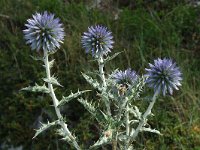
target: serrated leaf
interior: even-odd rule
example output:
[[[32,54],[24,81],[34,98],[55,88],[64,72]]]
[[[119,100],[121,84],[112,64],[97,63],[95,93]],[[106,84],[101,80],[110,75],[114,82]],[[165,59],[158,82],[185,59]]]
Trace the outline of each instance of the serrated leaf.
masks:
[[[104,112],[100,110],[100,112],[101,112],[103,116],[106,121],[109,121],[109,116],[104,113]]]
[[[83,73],[82,74],[83,76],[89,84],[93,86],[94,88],[100,90],[98,91],[102,91],[102,89],[99,83],[91,77]]]
[[[128,98],[129,100],[134,99],[134,100],[140,97],[140,94],[143,90],[143,88],[145,84],[145,77],[143,76],[141,77],[140,77],[135,85],[131,90],[131,94]]]
[[[94,145],[90,146],[90,149],[95,149],[110,142],[112,138],[112,131],[110,130],[111,131],[107,131],[103,132],[103,134],[99,139]]]
[[[53,75],[50,79],[44,78],[43,79],[45,82],[59,86],[63,87],[57,80]]]
[[[61,129],[57,129],[56,132],[57,134],[63,137],[67,136],[66,135],[65,132],[63,128],[59,128]]]
[[[82,99],[84,98],[79,98],[78,100],[85,108],[86,109],[93,115],[95,116],[96,114],[96,108],[92,105],[94,104],[87,102],[89,101]]]
[[[86,92],[92,91],[90,90],[85,90],[83,91],[79,91],[76,93],[71,93],[69,96],[65,97],[63,96],[62,100],[59,102],[58,107],[59,107],[70,101],[75,98],[76,98]]]
[[[130,120],[130,124],[132,124],[132,125],[136,123],[139,123],[139,120]]]
[[[126,141],[128,138],[128,136],[123,134],[119,135],[118,134],[118,139],[121,141]]]
[[[104,60],[104,64],[108,62],[113,59],[121,53],[123,52],[116,52],[118,53],[113,54],[115,55],[109,56],[105,59]]]
[[[49,121],[47,124],[42,124],[41,122],[41,126],[38,130],[37,129],[35,134],[33,138],[33,139],[39,135],[39,134],[48,129],[52,126],[59,124],[59,120],[57,120],[55,121],[50,123]]]
[[[137,106],[134,106],[134,109],[133,107],[129,107],[129,112],[135,116],[133,117],[135,117],[140,120],[141,118],[142,113],[140,112]]]
[[[50,93],[49,89],[45,86],[45,83],[43,86],[39,86],[36,82],[35,86],[30,86],[20,89],[24,91],[38,92],[46,93]]]
[[[155,129],[148,128],[144,127],[142,127],[140,131],[145,131],[155,133],[161,135],[163,134],[159,133],[161,132]]]

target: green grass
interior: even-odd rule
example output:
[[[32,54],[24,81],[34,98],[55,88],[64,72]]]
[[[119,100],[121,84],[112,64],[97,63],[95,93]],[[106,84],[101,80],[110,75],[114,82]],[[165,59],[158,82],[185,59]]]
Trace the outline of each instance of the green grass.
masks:
[[[81,47],[80,40],[82,33],[86,30],[88,26],[95,24],[102,24],[107,26],[113,32],[115,43],[113,52],[123,51],[123,53],[106,66],[106,71],[110,72],[113,69],[117,68],[124,69],[130,67],[144,74],[144,68],[157,57],[170,57],[174,59],[180,67],[183,74],[183,85],[179,91],[175,92],[174,97],[170,97],[160,98],[155,105],[153,112],[156,116],[151,118],[151,125],[161,131],[163,136],[151,134],[140,134],[135,145],[137,149],[158,149],[169,150],[173,149],[177,150],[200,149],[200,76],[200,56],[199,48],[200,40],[199,9],[191,6],[183,2],[175,2],[168,0],[161,2],[152,2],[148,4],[141,0],[137,0],[135,8],[131,9],[127,7],[123,7],[118,20],[113,19],[112,9],[87,9],[85,2],[69,3],[59,0],[14,0],[16,1],[0,0],[0,14],[9,16],[9,18],[0,16],[0,101],[0,143],[6,142],[12,145],[22,145],[27,149],[54,149],[58,142],[61,150],[68,145],[61,141],[54,133],[53,129],[43,134],[33,141],[32,139],[34,132],[32,125],[38,115],[42,114],[44,118],[54,117],[52,108],[49,106],[51,102],[50,98],[43,95],[24,93],[19,92],[20,89],[30,84],[41,83],[41,79],[44,75],[43,68],[40,63],[32,60],[29,55],[37,55],[25,44],[22,31],[27,20],[33,13],[47,10],[54,13],[61,19],[65,26],[66,37],[62,49],[52,56],[56,59],[56,65],[53,70],[58,76],[60,81],[65,88],[57,90],[59,99],[64,91],[65,96],[72,90],[90,88],[81,75],[80,71],[86,71],[96,69],[96,64],[88,61],[93,58],[86,55]],[[75,101],[69,104],[66,108],[66,117],[70,125],[69,128],[74,130],[82,146],[85,142],[89,146],[98,136],[97,129],[82,106]],[[86,128],[85,133],[81,132]],[[76,112],[75,115],[71,112]]]

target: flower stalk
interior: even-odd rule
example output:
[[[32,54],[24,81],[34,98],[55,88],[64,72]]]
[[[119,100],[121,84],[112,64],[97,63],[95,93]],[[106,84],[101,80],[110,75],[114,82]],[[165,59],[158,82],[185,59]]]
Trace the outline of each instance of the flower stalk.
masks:
[[[126,109],[126,114],[125,112],[126,118],[126,132],[127,140],[125,142],[125,149],[128,149],[129,143],[130,130],[130,126],[129,115],[129,107],[127,102]]]
[[[59,102],[55,95],[53,87],[51,83],[48,83],[48,87],[50,92],[50,95],[53,101],[53,103],[56,113],[57,116],[60,121],[60,125],[62,126],[63,130],[64,131],[66,136],[69,137],[72,142],[73,146],[78,150],[82,150],[81,149],[76,141],[74,136],[71,133],[68,128],[66,123],[64,122],[62,118],[63,118],[60,112],[60,109],[57,107]],[[49,62],[48,57],[48,52],[44,50],[44,61],[46,72],[47,78],[49,81],[51,77],[50,70]]]
[[[147,109],[143,115],[140,122],[132,136],[131,137],[133,141],[137,136],[140,131],[145,124],[148,116],[151,114],[151,111],[155,103],[157,97],[159,93],[159,91],[156,91],[153,96],[151,101]]]
[[[100,56],[98,59],[99,71],[102,82],[102,93],[105,93],[106,91],[107,86],[104,72],[104,63],[103,56]],[[111,116],[110,103],[108,97],[105,97],[104,102],[106,106],[107,112],[108,115]]]

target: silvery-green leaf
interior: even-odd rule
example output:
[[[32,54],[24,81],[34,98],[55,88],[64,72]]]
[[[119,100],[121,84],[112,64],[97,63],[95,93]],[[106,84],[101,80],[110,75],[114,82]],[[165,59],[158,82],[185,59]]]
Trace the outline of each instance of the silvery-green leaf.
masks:
[[[143,90],[143,88],[145,84],[145,79],[147,79],[143,76],[139,78],[136,84],[132,87],[130,96],[128,98],[129,100],[134,99],[134,100],[139,98],[140,96],[140,94]]]
[[[112,136],[112,132],[110,131],[106,131],[104,132],[103,133],[103,134],[99,139],[94,145],[90,146],[90,149],[95,149],[101,146],[109,143],[110,141],[111,143]]]
[[[57,120],[55,121],[50,123],[49,121],[47,124],[42,124],[41,122],[41,127],[38,129],[37,129],[35,134],[33,138],[37,137],[39,134],[48,129],[52,126],[59,124],[59,120]]]
[[[121,53],[122,52],[116,52],[118,53],[113,54],[115,55],[109,56],[105,59],[104,60],[104,64],[108,62],[113,59]]]
[[[132,125],[139,122],[139,120],[130,120],[130,124]]]
[[[161,132],[155,129],[148,128],[144,127],[142,127],[140,131],[145,131],[155,133],[161,135],[163,134],[159,133]]]
[[[134,106],[134,108],[132,107],[129,108],[129,112],[135,116],[133,117],[135,117],[140,120],[141,118],[142,113],[140,112],[137,106]]]
[[[83,76],[89,84],[93,86],[94,88],[99,90],[100,92],[102,89],[100,85],[96,80],[89,76],[83,73],[82,74]]]
[[[68,96],[66,97],[63,96],[63,97],[59,103],[58,106],[59,107],[70,101],[75,98],[76,98],[86,92],[89,92],[91,90],[87,90],[83,91],[79,91],[75,93],[70,92],[72,93]]]
[[[54,58],[53,60],[49,61],[49,68],[51,69],[53,67],[55,60]]]
[[[24,91],[38,92],[46,93],[50,93],[49,89],[45,86],[45,83],[43,86],[39,86],[36,82],[35,86],[30,86],[20,89]]]
[[[121,141],[126,141],[128,139],[127,136],[127,135],[122,134],[118,136],[118,139]]]
[[[59,86],[63,87],[57,80],[56,78],[52,76],[50,79],[44,78],[43,79],[45,82]]]
[[[65,132],[63,128],[59,128],[61,129],[57,129],[56,132],[57,134],[63,137],[67,136],[66,135]]]
[[[79,98],[78,100],[85,108],[86,109],[93,115],[95,116],[96,114],[96,108],[92,105],[94,104],[87,102],[89,101],[82,99],[84,98]]]
[[[105,120],[108,121],[109,121],[109,116],[104,113],[104,112],[100,110],[100,111],[103,115]]]
[[[135,131],[135,130],[136,129],[132,128],[130,133],[130,137],[133,136],[133,135]]]

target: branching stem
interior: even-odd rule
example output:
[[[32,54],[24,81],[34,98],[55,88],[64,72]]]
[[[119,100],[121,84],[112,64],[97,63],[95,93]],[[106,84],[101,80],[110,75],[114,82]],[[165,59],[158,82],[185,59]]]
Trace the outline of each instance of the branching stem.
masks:
[[[71,133],[68,128],[66,123],[64,122],[62,118],[63,118],[60,112],[60,109],[57,107],[59,102],[55,95],[53,87],[51,83],[48,83],[48,87],[50,91],[50,95],[53,101],[53,103],[56,113],[57,116],[60,121],[60,125],[61,125],[65,133],[65,135],[69,137],[72,142],[73,146],[78,150],[82,150],[81,149],[76,141],[74,136]],[[51,77],[50,70],[49,62],[48,57],[48,52],[44,50],[44,61],[46,72],[47,78],[49,81]]]

